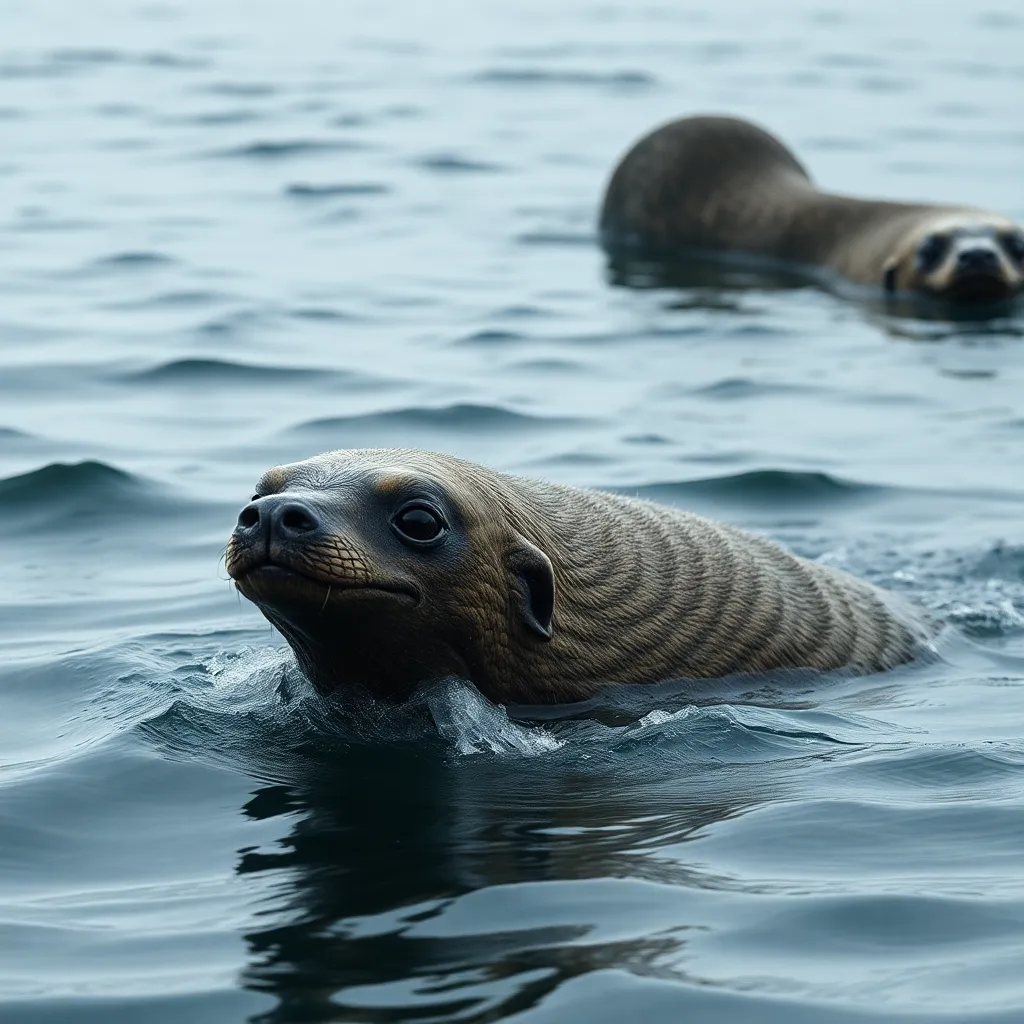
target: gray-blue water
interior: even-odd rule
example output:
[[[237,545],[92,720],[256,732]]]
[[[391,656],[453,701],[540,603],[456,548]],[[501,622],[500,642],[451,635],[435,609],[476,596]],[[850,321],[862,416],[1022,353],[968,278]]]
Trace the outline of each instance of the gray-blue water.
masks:
[[[427,3],[7,0],[0,40],[0,1018],[7,1024],[47,1022],[673,1022],[1024,1021],[1024,322],[898,321],[809,288],[784,290],[735,270],[669,288],[623,288],[610,281],[595,239],[595,215],[606,176],[629,143],[665,118],[706,110],[752,116],[785,138],[824,187],[889,197],[975,202],[1024,219],[1024,15],[1017,0],[976,4],[582,0]],[[315,700],[267,623],[232,592],[218,558],[238,510],[267,466],[334,447],[389,444],[445,449],[510,471],[646,494],[759,530],[906,594],[950,624],[940,660],[861,680],[815,676],[617,693],[574,716],[513,718],[453,681],[400,710]]]

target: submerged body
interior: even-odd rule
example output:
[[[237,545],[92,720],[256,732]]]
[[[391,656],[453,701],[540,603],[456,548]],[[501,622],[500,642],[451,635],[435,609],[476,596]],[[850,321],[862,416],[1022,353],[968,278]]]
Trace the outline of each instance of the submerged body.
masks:
[[[389,697],[405,697],[418,683],[453,675],[471,680],[491,701],[547,704],[583,700],[608,683],[649,683],[676,677],[710,677],[783,668],[882,670],[911,659],[922,638],[921,628],[895,612],[888,595],[841,571],[801,559],[767,540],[689,513],[640,500],[510,476],[445,455],[412,450],[341,450],[269,471],[241,515],[226,554],[227,568],[243,595],[255,602],[287,639],[306,673],[324,693],[350,683]]]
[[[724,117],[692,117],[671,122],[641,139],[621,160],[607,187],[600,218],[601,241],[610,252],[633,249],[664,256],[686,250],[739,253],[803,266],[858,285],[929,296],[955,302],[999,301],[1018,297],[1024,288],[1024,232],[1012,220],[983,210],[934,204],[876,201],[832,194],[818,190],[797,158],[776,138],[748,121]]]

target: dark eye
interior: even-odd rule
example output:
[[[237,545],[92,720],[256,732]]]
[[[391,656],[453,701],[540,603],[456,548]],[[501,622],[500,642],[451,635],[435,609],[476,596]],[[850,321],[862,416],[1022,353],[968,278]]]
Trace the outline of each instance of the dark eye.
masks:
[[[252,501],[256,501],[260,499],[261,495],[257,494],[253,494],[250,500]]]
[[[948,249],[950,240],[939,234],[930,234],[923,239],[918,248],[916,258],[919,271],[928,272],[936,268]]]
[[[1018,263],[1024,264],[1024,232],[1018,231],[1011,231],[1002,236],[1002,242],[1005,249],[1010,256]]]
[[[447,526],[440,512],[428,505],[418,502],[404,506],[392,519],[392,527],[403,541],[416,545],[428,545],[439,541],[447,531]]]

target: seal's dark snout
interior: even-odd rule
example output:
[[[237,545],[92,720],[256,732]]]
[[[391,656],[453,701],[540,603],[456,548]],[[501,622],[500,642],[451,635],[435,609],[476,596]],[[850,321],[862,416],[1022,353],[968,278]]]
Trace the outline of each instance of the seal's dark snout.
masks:
[[[242,510],[238,518],[236,533],[246,534],[250,536],[262,536],[268,539],[288,541],[300,540],[317,531],[321,525],[319,516],[309,505],[289,497],[273,495],[255,500]]]
[[[957,256],[957,268],[961,271],[977,272],[994,271],[998,269],[999,265],[998,256],[992,248],[985,246],[979,246],[961,250]]]

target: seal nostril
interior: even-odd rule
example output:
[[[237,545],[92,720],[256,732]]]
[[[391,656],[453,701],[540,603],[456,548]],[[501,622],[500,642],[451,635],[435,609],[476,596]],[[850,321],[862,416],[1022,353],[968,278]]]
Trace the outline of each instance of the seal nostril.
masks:
[[[998,266],[998,259],[995,252],[988,248],[976,248],[960,251],[958,258],[958,265],[965,269],[991,269]]]
[[[251,504],[243,509],[238,518],[238,525],[245,529],[250,529],[259,524],[260,516],[258,508],[255,504]]]
[[[304,533],[312,531],[318,528],[319,524],[309,509],[301,505],[291,504],[281,510],[279,524],[286,530],[297,533]]]

